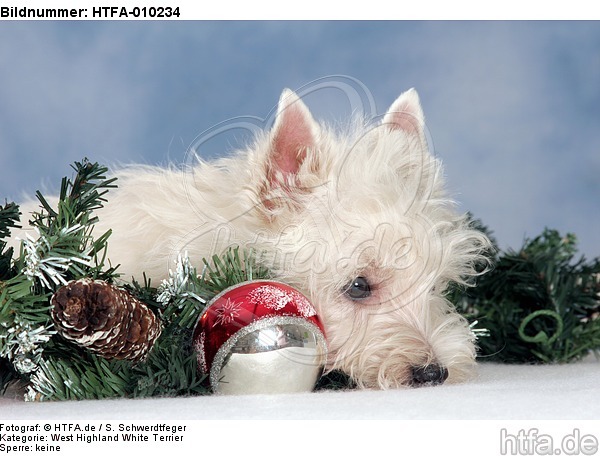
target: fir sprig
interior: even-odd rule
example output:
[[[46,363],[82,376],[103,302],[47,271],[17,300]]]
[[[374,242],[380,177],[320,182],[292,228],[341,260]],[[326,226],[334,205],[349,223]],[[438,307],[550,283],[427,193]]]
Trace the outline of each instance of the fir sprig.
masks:
[[[558,231],[547,229],[538,237],[526,241],[520,251],[508,250],[497,255],[495,268],[480,279],[476,287],[466,290],[455,290],[453,298],[461,310],[481,323],[489,332],[489,337],[479,338],[480,359],[517,363],[541,362],[545,363],[574,361],[600,349],[600,265],[599,259],[589,262],[583,258],[577,259],[576,237],[572,233],[562,237]]]
[[[50,314],[50,297],[57,288],[72,279],[83,277],[101,278],[110,280],[116,276],[115,269],[105,265],[107,240],[110,232],[104,234],[95,240],[92,235],[93,225],[97,219],[93,212],[105,202],[104,196],[115,180],[105,178],[106,168],[86,159],[73,165],[76,174],[73,179],[63,178],[59,199],[55,208],[38,192],[41,210],[33,214],[30,224],[35,232],[35,237],[29,235],[24,239],[18,256],[14,259],[10,250],[2,252],[5,245],[2,241],[0,252],[4,261],[10,261],[10,267],[2,267],[3,276],[0,285],[0,357],[10,362],[13,369],[26,379],[31,374],[34,379],[40,366],[53,366],[51,360],[45,361],[44,352],[64,343],[55,339]],[[18,225],[18,207],[11,203],[0,210],[0,236],[8,236],[9,229]],[[15,378],[2,376],[0,390],[6,388],[8,382]]]
[[[62,357],[48,357],[40,362],[38,370],[31,376],[25,399],[30,401],[53,400],[72,400],[99,399],[119,397],[126,397],[128,392],[128,386],[131,382],[131,368],[127,362],[116,360],[107,360],[90,354],[80,353],[78,357],[70,359]]]
[[[13,276],[17,273],[12,266],[13,248],[6,249],[7,242],[5,240],[10,234],[11,228],[20,228],[19,222],[20,218],[20,213],[19,206],[14,203],[7,203],[3,206],[0,205],[0,282]]]
[[[214,295],[223,290],[236,284],[246,281],[271,278],[271,272],[261,262],[261,257],[259,253],[253,250],[240,252],[240,248],[231,248],[221,257],[214,255],[211,263],[204,258],[205,269],[203,273],[207,287]]]
[[[115,188],[116,178],[107,179],[106,175],[108,168],[85,159],[71,165],[75,173],[74,179],[62,178],[57,208],[50,204],[39,190],[35,193],[44,211],[34,214],[32,225],[37,226],[44,235],[51,235],[66,227],[70,227],[77,224],[85,226],[94,224],[97,220],[94,211],[101,208],[106,201],[104,197],[111,188]]]
[[[5,203],[5,206],[0,205],[0,253],[6,245],[3,240],[9,236],[11,228],[19,227],[20,213],[19,206],[14,203]]]
[[[129,395],[133,397],[198,395],[209,393],[209,388],[205,381],[207,376],[198,373],[197,356],[190,344],[191,333],[185,331],[178,335],[164,336],[155,346],[145,362],[133,367],[133,372],[131,388]]]
[[[94,225],[98,219],[95,210],[102,208],[106,200],[105,196],[109,190],[116,187],[116,178],[107,179],[106,175],[108,168],[84,159],[82,162],[76,162],[71,166],[75,172],[73,179],[63,178],[57,204],[54,208],[38,190],[36,194],[42,209],[34,214],[30,223],[39,235],[32,249],[52,251],[52,257],[46,252],[45,258],[54,258],[59,262],[67,262],[68,266],[61,276],[66,280],[86,276],[111,281],[116,277],[116,268],[110,267],[106,268],[106,245],[111,232],[104,233],[94,239],[93,232]]]

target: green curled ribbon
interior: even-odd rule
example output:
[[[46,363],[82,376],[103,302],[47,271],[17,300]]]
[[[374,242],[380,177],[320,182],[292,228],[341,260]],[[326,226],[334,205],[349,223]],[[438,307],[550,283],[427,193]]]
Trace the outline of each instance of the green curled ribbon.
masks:
[[[522,320],[518,330],[519,335],[523,341],[538,344],[549,345],[553,343],[562,333],[564,325],[563,320],[559,314],[554,311],[548,310],[539,310],[532,313]],[[525,329],[528,323],[539,316],[547,316],[555,319],[557,323],[557,328],[553,335],[549,338],[545,331],[540,331],[534,336],[529,336],[525,334]]]

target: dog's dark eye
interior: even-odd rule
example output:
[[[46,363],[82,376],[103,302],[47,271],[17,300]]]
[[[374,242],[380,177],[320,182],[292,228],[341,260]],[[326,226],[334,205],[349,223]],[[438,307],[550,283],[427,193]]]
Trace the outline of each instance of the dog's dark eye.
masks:
[[[366,298],[371,295],[371,287],[368,281],[365,277],[360,276],[357,277],[349,283],[344,292],[350,299],[355,300],[361,300]]]

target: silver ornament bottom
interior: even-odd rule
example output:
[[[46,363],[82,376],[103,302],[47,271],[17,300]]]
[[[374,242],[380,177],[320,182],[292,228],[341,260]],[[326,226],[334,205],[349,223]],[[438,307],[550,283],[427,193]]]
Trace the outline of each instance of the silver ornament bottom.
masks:
[[[326,343],[323,335],[317,327],[301,318],[276,316],[258,320],[239,331],[233,336],[219,349],[210,372],[210,381],[214,392],[221,394],[274,394],[312,391],[323,370],[327,353]]]

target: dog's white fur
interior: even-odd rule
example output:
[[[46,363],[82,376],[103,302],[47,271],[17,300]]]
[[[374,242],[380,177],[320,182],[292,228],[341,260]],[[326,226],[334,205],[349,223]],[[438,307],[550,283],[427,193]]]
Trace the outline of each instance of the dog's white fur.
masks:
[[[475,341],[468,325],[443,296],[450,281],[463,283],[476,274],[474,267],[489,244],[485,236],[469,227],[466,217],[455,212],[455,205],[445,192],[440,162],[428,151],[423,116],[416,91],[410,89],[395,101],[379,124],[366,126],[359,120],[343,134],[316,123],[298,95],[286,89],[282,94],[274,127],[256,138],[252,146],[232,157],[201,163],[187,169],[136,166],[117,171],[119,189],[110,193],[108,205],[99,212],[98,234],[110,228],[109,256],[126,278],[146,274],[156,280],[164,278],[178,253],[187,251],[193,263],[235,244],[266,252],[265,262],[284,280],[304,292],[314,303],[324,323],[329,346],[328,369],[343,369],[362,387],[390,388],[412,384],[413,367],[436,364],[447,368],[450,381],[460,381],[469,377],[475,364]],[[371,285],[371,295],[361,300],[351,300],[345,290],[355,277],[365,277]]]

